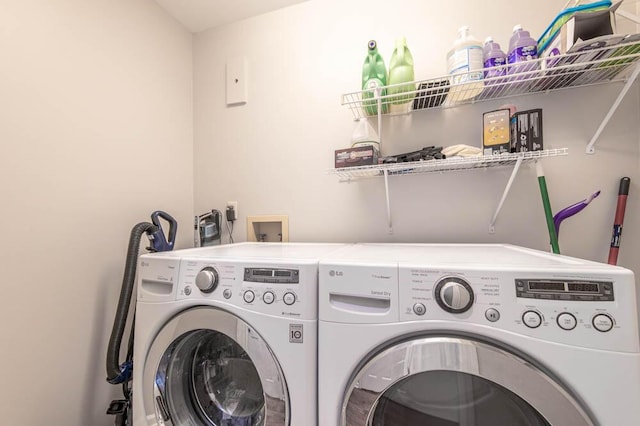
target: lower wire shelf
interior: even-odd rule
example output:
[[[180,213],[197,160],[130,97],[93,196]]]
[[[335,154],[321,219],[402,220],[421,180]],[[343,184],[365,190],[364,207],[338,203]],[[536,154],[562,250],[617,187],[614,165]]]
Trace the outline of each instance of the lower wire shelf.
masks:
[[[341,181],[348,181],[368,178],[383,177],[386,172],[389,176],[428,173],[439,173],[475,169],[480,168],[501,167],[514,165],[519,158],[523,161],[540,159],[548,157],[560,156],[569,154],[567,148],[545,150],[482,156],[466,157],[453,157],[440,160],[430,160],[411,162],[380,164],[376,165],[330,169],[327,173],[337,175]]]
[[[495,233],[494,226],[500,211],[520,167],[523,162],[537,161],[545,158],[568,155],[568,148],[560,148],[536,151],[469,157],[455,157],[438,160],[430,160],[411,162],[383,164],[365,166],[330,169],[326,173],[339,176],[340,182],[349,182],[369,178],[384,177],[389,234],[393,234],[390,203],[388,177],[393,176],[430,173],[441,173],[476,169],[513,166],[513,169],[498,206],[491,220],[489,227],[489,233]]]

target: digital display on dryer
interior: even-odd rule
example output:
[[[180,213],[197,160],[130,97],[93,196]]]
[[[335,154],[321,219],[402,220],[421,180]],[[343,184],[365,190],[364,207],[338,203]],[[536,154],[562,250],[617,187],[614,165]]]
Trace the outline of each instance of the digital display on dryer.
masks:
[[[565,282],[539,281],[529,281],[529,289],[535,291],[539,290],[544,291],[565,291]]]
[[[520,298],[553,300],[592,301],[614,301],[614,283],[610,281],[571,280],[539,279],[525,279],[519,278],[515,280],[516,288],[516,296]]]
[[[598,293],[600,292],[598,283],[578,282],[567,282],[568,287],[568,291],[573,292],[587,292]]]

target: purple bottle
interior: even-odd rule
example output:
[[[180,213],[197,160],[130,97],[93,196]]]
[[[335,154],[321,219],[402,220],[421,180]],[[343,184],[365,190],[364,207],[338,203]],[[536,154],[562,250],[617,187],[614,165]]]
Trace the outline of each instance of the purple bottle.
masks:
[[[507,61],[509,65],[507,72],[509,74],[521,73],[531,71],[537,69],[539,63],[535,62],[529,64],[523,64],[523,63],[537,59],[537,41],[531,37],[528,31],[524,31],[520,25],[516,25],[513,29],[513,33],[510,39]],[[532,74],[531,75],[523,76],[523,78],[531,78]]]
[[[506,68],[507,56],[501,49],[499,44],[493,41],[492,37],[487,37],[483,46],[484,76],[485,79],[502,76],[506,75]],[[497,80],[485,81],[485,85],[495,84]]]

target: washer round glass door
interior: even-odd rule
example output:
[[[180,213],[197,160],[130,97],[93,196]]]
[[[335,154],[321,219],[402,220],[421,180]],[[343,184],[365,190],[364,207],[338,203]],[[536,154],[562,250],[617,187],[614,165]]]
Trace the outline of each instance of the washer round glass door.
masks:
[[[201,426],[283,426],[288,424],[289,410],[286,383],[281,369],[274,355],[265,342],[252,327],[237,317],[225,311],[209,307],[198,307],[182,312],[166,324],[156,337],[148,354],[144,369],[144,407],[150,425]]]
[[[553,379],[527,361],[495,346],[467,339],[447,337],[427,337],[401,343],[381,352],[365,363],[350,383],[346,393],[341,415],[341,426],[493,426],[498,425],[521,426],[590,426],[594,424],[578,402]]]

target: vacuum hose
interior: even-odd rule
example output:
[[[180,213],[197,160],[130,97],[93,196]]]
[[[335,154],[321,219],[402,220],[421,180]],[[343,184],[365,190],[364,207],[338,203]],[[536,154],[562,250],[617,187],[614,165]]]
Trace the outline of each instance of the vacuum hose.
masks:
[[[131,365],[120,365],[119,360],[121,344],[125,329],[134,287],[139,247],[142,235],[146,233],[151,234],[158,231],[158,227],[150,223],[142,222],[134,226],[131,231],[125,266],[125,270],[118,304],[107,352],[106,366],[107,376],[107,381],[112,384],[118,384],[128,381],[131,375]]]

